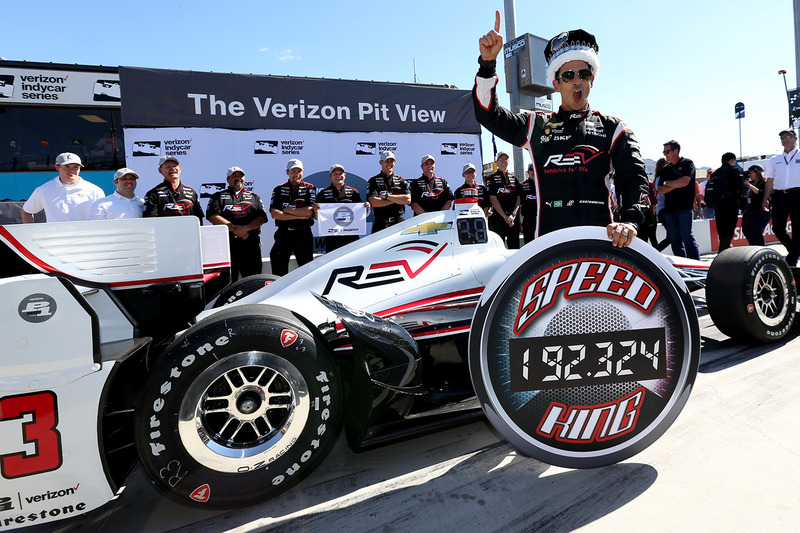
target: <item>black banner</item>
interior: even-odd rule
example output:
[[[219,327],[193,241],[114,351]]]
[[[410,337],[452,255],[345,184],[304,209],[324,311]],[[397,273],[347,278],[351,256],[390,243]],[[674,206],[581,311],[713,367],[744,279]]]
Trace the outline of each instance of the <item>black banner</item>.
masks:
[[[236,129],[281,129],[331,131],[364,131],[451,133],[480,133],[480,127],[474,116],[470,91],[450,88],[392,83],[182,71],[126,67],[119,67],[122,92],[122,121],[124,127],[206,127]]]
[[[793,89],[788,92],[790,112],[790,117],[794,120],[800,119],[800,89]]]

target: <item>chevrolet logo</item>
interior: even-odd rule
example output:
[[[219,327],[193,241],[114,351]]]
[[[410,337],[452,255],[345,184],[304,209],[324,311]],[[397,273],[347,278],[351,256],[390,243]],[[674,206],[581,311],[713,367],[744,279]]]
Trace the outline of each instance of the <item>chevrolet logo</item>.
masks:
[[[428,222],[430,223],[425,223],[409,228],[402,233],[402,235],[413,234],[425,235],[432,234],[436,234],[439,230],[443,230],[451,228],[451,223],[436,223]]]

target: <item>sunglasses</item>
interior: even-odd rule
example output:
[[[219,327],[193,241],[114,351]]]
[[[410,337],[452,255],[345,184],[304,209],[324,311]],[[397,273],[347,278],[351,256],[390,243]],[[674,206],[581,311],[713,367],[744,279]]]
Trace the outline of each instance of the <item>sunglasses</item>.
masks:
[[[780,138],[781,140],[790,138],[794,138],[796,136],[792,135],[781,135]]]
[[[577,74],[582,81],[590,80],[592,76],[592,70],[587,68],[578,70]],[[571,81],[575,78],[576,72],[571,70],[566,70],[568,71],[561,72],[559,76],[559,80],[566,81]]]
[[[663,151],[663,155],[666,155],[675,150],[677,149],[668,149]]]

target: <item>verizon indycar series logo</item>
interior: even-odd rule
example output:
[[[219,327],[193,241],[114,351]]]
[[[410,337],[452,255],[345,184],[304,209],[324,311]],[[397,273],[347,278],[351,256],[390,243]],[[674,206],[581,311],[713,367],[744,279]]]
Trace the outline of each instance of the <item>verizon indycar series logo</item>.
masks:
[[[684,285],[677,278],[674,269],[661,255],[636,242],[626,249],[613,248],[603,228],[573,228],[544,235],[502,268],[485,289],[475,315],[470,336],[470,368],[480,402],[491,407],[493,424],[523,453],[549,463],[572,468],[598,467],[628,458],[655,441],[675,419],[685,403],[699,364],[699,330],[693,303]]]

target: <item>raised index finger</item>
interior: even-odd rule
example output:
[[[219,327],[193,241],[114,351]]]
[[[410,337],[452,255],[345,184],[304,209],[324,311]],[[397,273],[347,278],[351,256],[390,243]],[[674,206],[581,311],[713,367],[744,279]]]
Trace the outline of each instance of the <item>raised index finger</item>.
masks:
[[[495,32],[499,33],[500,31],[501,19],[501,15],[499,10],[497,10],[496,13],[495,24],[494,28]]]

